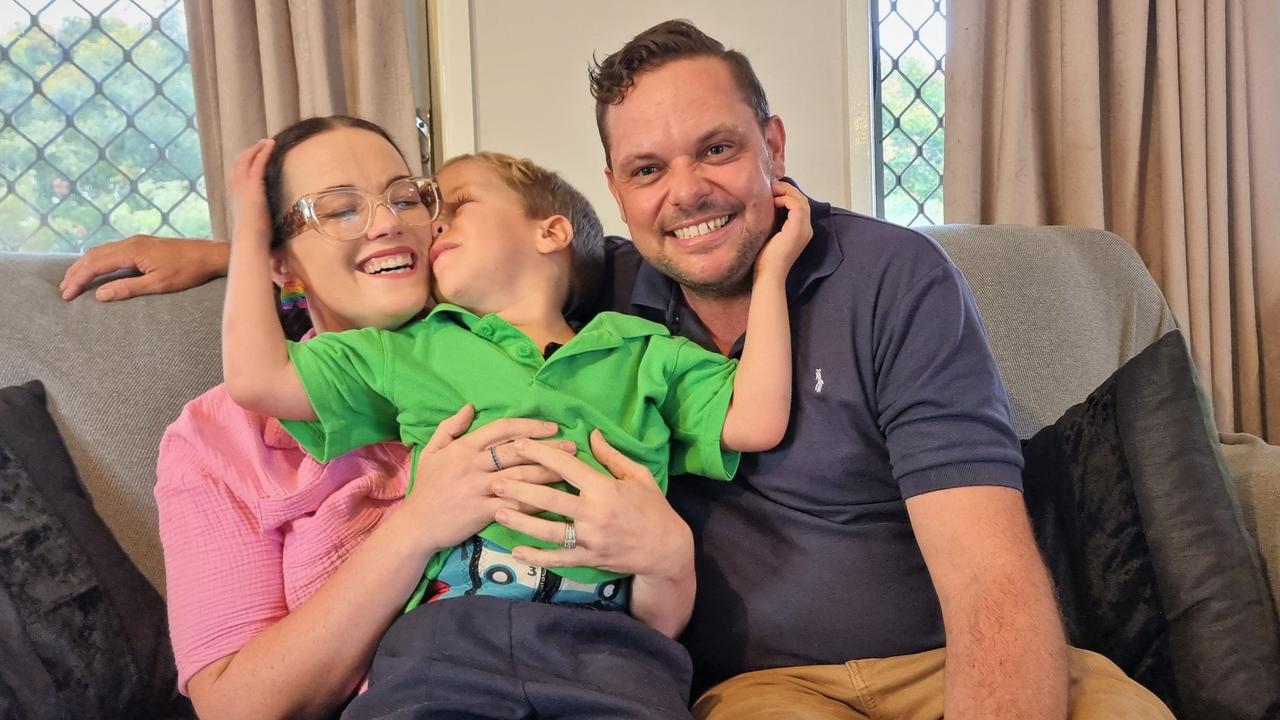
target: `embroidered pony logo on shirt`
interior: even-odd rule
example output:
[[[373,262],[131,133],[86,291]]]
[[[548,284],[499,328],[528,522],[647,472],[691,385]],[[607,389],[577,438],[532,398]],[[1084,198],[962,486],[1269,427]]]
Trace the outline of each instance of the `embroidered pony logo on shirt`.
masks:
[[[824,381],[821,368],[817,368],[815,371],[815,380],[816,380],[814,388],[815,392],[820,394],[823,390],[824,386]]]

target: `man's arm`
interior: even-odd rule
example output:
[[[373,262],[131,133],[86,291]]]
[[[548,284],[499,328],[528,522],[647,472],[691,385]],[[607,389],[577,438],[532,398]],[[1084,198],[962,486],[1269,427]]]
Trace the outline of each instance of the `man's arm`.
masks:
[[[99,301],[121,300],[142,295],[172,293],[195,287],[227,273],[230,247],[224,242],[199,239],[165,238],[149,235],[134,235],[126,239],[112,242],[90,248],[69,266],[59,286],[63,300],[74,299],[99,277],[123,270],[132,270],[139,274],[107,282],[96,289],[95,296]]]
[[[1011,488],[992,486],[969,486],[928,492],[908,498],[906,504],[915,534],[940,600],[946,637],[945,714],[949,720],[998,717],[1012,720],[1066,718],[1067,711],[1068,665],[1066,642],[1049,575],[1037,550],[1020,492]]]

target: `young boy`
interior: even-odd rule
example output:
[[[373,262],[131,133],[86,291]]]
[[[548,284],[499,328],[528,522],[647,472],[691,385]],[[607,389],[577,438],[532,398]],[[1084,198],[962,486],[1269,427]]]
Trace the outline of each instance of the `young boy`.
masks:
[[[365,444],[398,438],[418,453],[438,424],[467,402],[475,406],[475,428],[502,417],[537,417],[559,423],[561,439],[575,440],[580,458],[600,469],[587,451],[589,433],[598,427],[617,449],[648,467],[664,492],[669,473],[691,473],[727,480],[735,473],[739,452],[767,450],[785,434],[790,404],[790,336],[784,285],[788,270],[811,235],[804,196],[780,182],[775,204],[790,209],[787,221],[762,252],[756,268],[747,338],[740,362],[709,352],[649,321],[617,313],[601,313],[576,332],[562,313],[582,290],[573,280],[588,275],[602,243],[599,222],[585,198],[556,175],[528,161],[490,152],[452,159],[438,172],[446,209],[433,228],[430,256],[439,302],[427,316],[392,331],[376,328],[324,333],[305,343],[288,343],[287,352],[267,361],[295,371],[302,382],[271,393],[236,393],[261,366],[235,360],[238,352],[249,356],[251,344],[224,338],[225,371],[234,399],[247,409],[278,417],[306,450],[323,461]],[[551,548],[550,544],[492,523],[466,543],[433,556],[410,603],[474,594],[625,609],[625,587],[618,574],[591,568],[559,568],[550,573],[515,561],[509,551],[520,544]],[[228,294],[225,324],[233,325],[251,309]],[[280,328],[259,327],[264,344],[279,341]],[[572,523],[567,522],[565,546],[573,544]],[[237,238],[237,242],[267,243],[267,238]],[[686,235],[709,231],[695,226]]]

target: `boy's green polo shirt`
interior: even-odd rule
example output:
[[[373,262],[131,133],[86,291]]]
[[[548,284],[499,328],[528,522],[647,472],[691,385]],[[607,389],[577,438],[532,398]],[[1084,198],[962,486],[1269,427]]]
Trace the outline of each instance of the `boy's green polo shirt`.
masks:
[[[324,462],[357,447],[397,438],[413,448],[414,460],[439,423],[470,402],[477,409],[473,429],[505,417],[544,419],[560,424],[558,437],[575,441],[580,459],[604,472],[589,451],[589,431],[598,428],[621,453],[647,466],[665,493],[670,473],[690,473],[728,481],[736,471],[739,454],[721,449],[720,438],[732,391],[736,361],[708,351],[653,322],[614,312],[601,313],[547,359],[528,336],[495,314],[480,317],[460,307],[443,302],[425,318],[393,332],[374,328],[320,334],[305,343],[289,343],[289,353],[318,416],[317,422],[286,421],[282,423],[307,452]],[[494,524],[479,534],[507,548],[526,545],[548,548],[558,546]],[[621,576],[595,568],[557,568],[561,576],[585,583],[604,582]],[[428,567],[429,576],[437,567],[438,557]]]

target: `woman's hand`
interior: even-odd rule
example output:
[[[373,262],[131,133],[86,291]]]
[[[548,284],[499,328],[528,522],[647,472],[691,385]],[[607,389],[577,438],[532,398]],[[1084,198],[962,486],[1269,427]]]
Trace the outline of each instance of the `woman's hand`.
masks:
[[[487,526],[501,509],[536,511],[494,494],[493,487],[496,481],[519,482],[538,487],[561,479],[556,473],[517,454],[511,441],[528,442],[553,454],[571,457],[577,446],[571,441],[536,442],[525,438],[543,438],[557,433],[556,423],[534,420],[509,418],[499,420],[467,433],[474,418],[474,408],[467,404],[459,412],[442,423],[421,452],[413,485],[402,510],[420,515],[424,531],[420,540],[435,550],[453,547]]]
[[[517,479],[502,479],[494,483],[494,493],[505,499],[572,518],[576,536],[575,547],[546,550],[524,546],[512,550],[518,559],[544,567],[586,566],[634,575],[631,612],[637,619],[673,637],[683,629],[691,613],[696,587],[692,533],[688,526],[670,506],[648,469],[611,447],[598,430],[591,433],[592,454],[614,477],[601,473],[574,457],[534,442],[518,440],[512,444],[516,454],[558,475],[580,491],[579,496]],[[562,544],[566,537],[566,523],[540,518],[520,509],[504,508],[495,513],[500,524],[553,543]]]
[[[239,153],[233,163],[228,179],[228,197],[232,210],[234,227],[232,235],[234,243],[259,243],[264,247],[270,246],[271,237],[271,223],[265,189],[265,167],[276,142],[268,137],[259,141]]]
[[[517,457],[508,441],[518,438],[540,438],[557,432],[554,423],[520,419],[502,419],[467,434],[475,412],[469,404],[440,425],[421,453],[415,487],[399,508],[386,516],[310,598],[258,634],[237,651],[215,661],[193,675],[187,688],[201,718],[334,717],[365,675],[380,640],[391,622],[398,617],[433,553],[454,546],[490,522],[497,508],[515,504],[495,498],[489,490],[495,478],[534,483],[558,480],[554,473]],[[573,443],[531,441],[554,455]],[[488,448],[492,444],[505,470],[496,472]]]

